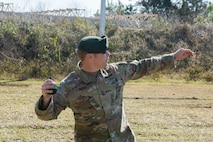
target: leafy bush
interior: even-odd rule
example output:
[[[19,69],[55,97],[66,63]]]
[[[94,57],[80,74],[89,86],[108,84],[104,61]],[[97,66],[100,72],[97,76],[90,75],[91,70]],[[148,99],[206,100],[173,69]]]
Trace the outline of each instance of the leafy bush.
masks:
[[[202,74],[203,70],[201,67],[197,66],[194,66],[190,67],[185,71],[188,72],[188,76],[189,74],[188,79],[189,80],[191,80],[196,81],[201,79],[202,78]]]
[[[97,23],[92,23],[87,19],[79,18],[75,18],[71,20],[65,18],[65,19],[56,20],[52,23],[29,23],[17,21],[5,21],[0,30],[0,72],[3,77],[6,73],[9,76],[19,77],[20,79],[35,78],[46,78],[49,76],[66,75],[75,68],[78,59],[75,55],[74,51],[77,46],[78,42],[82,37],[90,35],[97,35],[98,29]],[[189,48],[196,52],[196,57],[194,58],[185,60],[177,66],[176,72],[186,71],[189,80],[195,80],[204,79],[208,81],[212,81],[212,74],[208,73],[213,71],[213,51],[212,47],[213,31],[213,25],[204,23],[198,23],[194,25],[186,24],[188,23],[182,24],[171,23],[169,24],[165,21],[161,21],[161,24],[152,23],[141,29],[133,28],[123,28],[113,24],[108,21],[106,28],[106,33],[109,38],[109,45],[112,50],[110,62],[114,62],[122,60],[128,60],[146,58],[152,56],[173,52],[180,48]],[[159,21],[151,21],[155,23]]]
[[[206,74],[205,72],[204,79],[208,82],[213,82],[213,72],[207,72]]]

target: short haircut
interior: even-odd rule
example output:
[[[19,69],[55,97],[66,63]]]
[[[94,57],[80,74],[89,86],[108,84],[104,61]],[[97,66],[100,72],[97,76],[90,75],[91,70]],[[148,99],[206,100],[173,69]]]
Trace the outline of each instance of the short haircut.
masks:
[[[78,56],[81,61],[84,61],[87,53],[81,50],[77,49],[76,48],[75,52],[77,56]]]

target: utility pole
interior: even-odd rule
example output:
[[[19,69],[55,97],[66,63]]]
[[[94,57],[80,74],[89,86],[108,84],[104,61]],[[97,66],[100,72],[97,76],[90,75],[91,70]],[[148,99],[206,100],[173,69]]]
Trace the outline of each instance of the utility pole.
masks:
[[[106,21],[105,18],[106,12],[105,14],[106,8],[106,0],[101,0],[101,5],[100,16],[99,31],[99,36],[100,36],[104,35],[105,31],[105,25]]]

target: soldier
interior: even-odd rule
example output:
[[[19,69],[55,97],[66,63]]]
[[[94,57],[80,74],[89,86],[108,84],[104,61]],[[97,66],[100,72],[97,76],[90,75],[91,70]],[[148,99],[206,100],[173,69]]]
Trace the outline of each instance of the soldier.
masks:
[[[76,50],[76,52],[80,60],[77,65],[76,70],[72,72],[65,78],[61,82],[57,89],[57,91],[54,95],[50,88],[54,88],[56,84],[53,80],[47,79],[42,86],[42,95],[37,102],[35,106],[35,111],[39,119],[46,120],[56,119],[60,112],[68,107],[71,108],[74,114],[75,124],[75,142],[81,142],[136,142],[135,136],[129,124],[125,114],[123,103],[123,88],[126,82],[131,79],[137,79],[147,74],[168,68],[174,68],[174,60],[182,60],[189,56],[193,56],[195,54],[189,49],[180,49],[173,53],[145,59],[123,62],[112,63],[108,64],[110,53],[108,50],[108,38],[105,36],[99,37],[93,36],[89,36],[81,39]]]

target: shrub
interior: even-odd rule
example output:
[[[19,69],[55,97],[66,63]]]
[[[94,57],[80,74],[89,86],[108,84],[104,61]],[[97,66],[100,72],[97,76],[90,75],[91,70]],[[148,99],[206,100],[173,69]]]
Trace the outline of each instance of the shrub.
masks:
[[[202,77],[203,69],[199,66],[193,66],[189,67],[186,71],[188,74],[188,80],[196,81],[201,79]]]
[[[213,72],[209,72],[205,73],[204,79],[208,82],[213,82]]]

